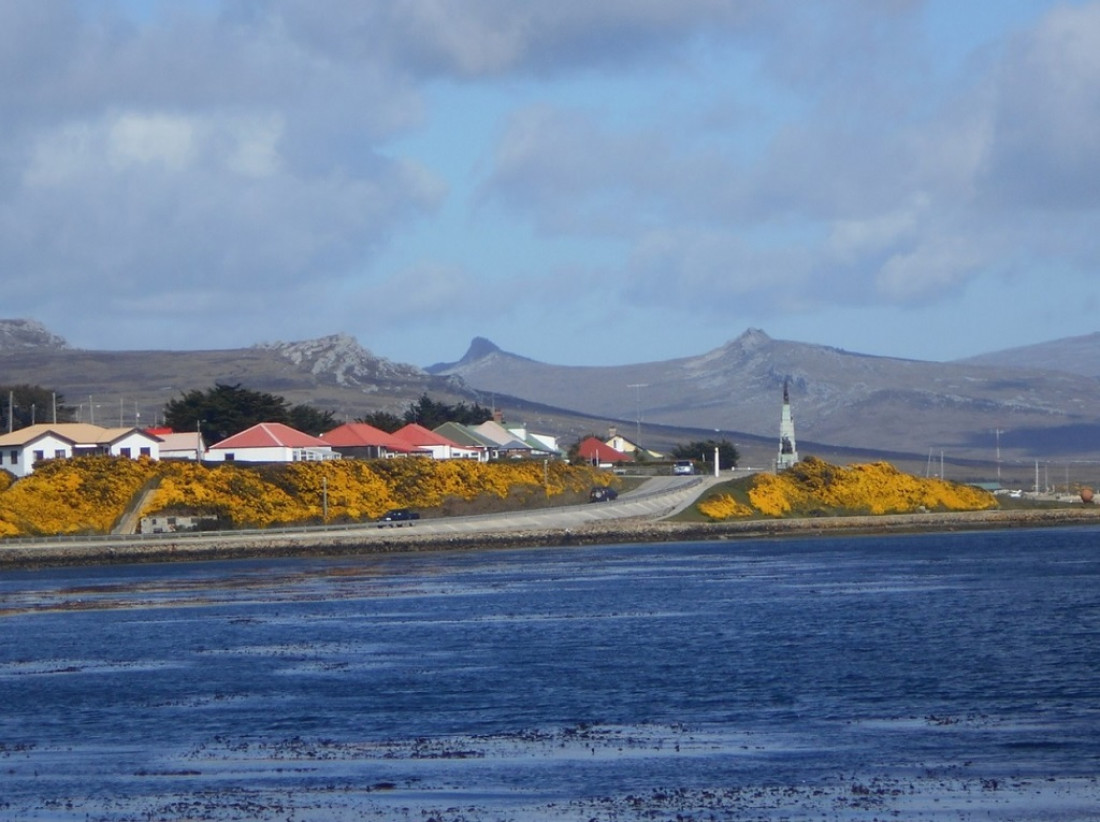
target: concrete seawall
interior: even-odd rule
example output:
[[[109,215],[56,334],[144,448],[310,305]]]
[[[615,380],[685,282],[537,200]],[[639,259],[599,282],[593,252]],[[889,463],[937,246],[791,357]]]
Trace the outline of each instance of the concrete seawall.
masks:
[[[741,521],[720,523],[684,523],[633,518],[601,520],[564,528],[513,528],[506,530],[472,530],[452,533],[420,531],[416,528],[274,533],[253,532],[246,534],[227,532],[168,539],[0,544],[0,565],[10,567],[78,566],[143,562],[198,561],[243,558],[361,555],[406,552],[603,544],[825,536],[847,534],[886,534],[970,530],[1100,525],[1100,508],[1086,507],[1059,509],[995,511]]]

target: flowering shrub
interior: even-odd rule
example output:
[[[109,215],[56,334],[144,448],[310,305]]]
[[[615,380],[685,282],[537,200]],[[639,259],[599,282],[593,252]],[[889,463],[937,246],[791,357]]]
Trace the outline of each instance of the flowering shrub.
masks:
[[[954,511],[990,509],[997,506],[992,494],[972,486],[953,483],[938,479],[926,479],[903,473],[886,462],[838,467],[814,458],[808,458],[779,475],[762,474],[756,477],[748,493],[750,505],[764,516],[781,517],[789,514],[826,511],[833,512],[877,514],[912,512],[922,510]]]
[[[208,466],[186,461],[155,462],[111,457],[87,457],[45,462],[30,475],[13,483],[5,471],[0,478],[0,536],[108,532],[147,483],[158,483],[141,513],[146,515],[168,511],[214,514],[232,525],[263,527],[321,520],[327,510],[329,520],[354,521],[376,518],[394,507],[436,508],[451,499],[472,500],[484,495],[499,499],[583,493],[592,485],[610,482],[606,475],[587,466],[570,466],[560,462],[514,461],[486,464],[473,461],[437,461],[421,458],[384,461],[347,460],[258,466],[232,463]]]
[[[722,520],[747,517],[751,516],[755,513],[753,509],[737,501],[730,494],[719,494],[707,498],[698,504],[697,509],[706,516],[713,520]]]
[[[0,495],[0,535],[40,535],[108,532],[143,486],[155,477],[159,465],[145,457],[137,460],[105,456],[89,456],[70,459],[46,461],[38,465],[32,474],[14,483]]]

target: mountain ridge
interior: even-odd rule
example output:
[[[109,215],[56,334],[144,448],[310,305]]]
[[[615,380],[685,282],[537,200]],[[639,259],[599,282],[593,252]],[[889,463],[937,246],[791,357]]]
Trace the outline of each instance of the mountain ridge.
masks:
[[[109,352],[75,349],[34,320],[0,321],[0,368],[5,383],[29,382],[58,388],[71,402],[97,409],[96,396],[110,394],[124,420],[128,405],[157,408],[183,391],[225,381],[279,394],[296,403],[308,402],[348,419],[379,410],[400,413],[425,392],[444,400],[510,406],[562,437],[615,425],[641,436],[674,437],[677,430],[766,440],[776,435],[783,385],[790,386],[798,439],[864,452],[921,454],[941,451],[966,459],[989,459],[997,447],[1007,460],[1100,460],[1100,380],[1063,368],[1021,368],[1035,352],[1057,366],[1060,341],[1073,350],[1071,356],[1088,359],[1090,345],[1100,347],[1100,333],[945,363],[864,354],[830,346],[773,339],[763,329],[751,328],[709,352],[670,360],[614,366],[563,366],[545,363],[506,351],[485,337],[475,337],[460,360],[422,368],[381,358],[344,333],[303,341],[258,343],[250,348],[200,352]]]

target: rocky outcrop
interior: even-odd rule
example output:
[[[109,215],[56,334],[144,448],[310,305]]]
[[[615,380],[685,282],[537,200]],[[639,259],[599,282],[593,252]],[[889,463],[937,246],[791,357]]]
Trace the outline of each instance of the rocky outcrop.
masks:
[[[0,319],[0,353],[15,351],[24,351],[37,349],[54,350],[63,350],[71,348],[65,339],[51,332],[43,325],[36,321],[28,319]]]
[[[336,334],[311,340],[292,342],[273,342],[256,344],[255,348],[272,351],[302,369],[318,377],[329,378],[342,387],[364,387],[386,380],[402,380],[426,376],[422,370],[412,365],[397,363],[375,355],[360,345],[354,337],[344,334]]]

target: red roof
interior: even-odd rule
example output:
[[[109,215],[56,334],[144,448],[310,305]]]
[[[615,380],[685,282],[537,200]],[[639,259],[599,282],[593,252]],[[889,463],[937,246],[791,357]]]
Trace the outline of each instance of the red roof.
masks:
[[[418,424],[411,423],[394,432],[393,436],[413,446],[421,447],[426,446],[450,446],[456,448],[463,448],[465,447]]]
[[[330,443],[295,429],[282,423],[266,422],[255,425],[212,446],[211,449],[283,447],[293,448],[312,447],[330,447]]]
[[[577,452],[580,457],[590,462],[594,460],[603,463],[612,463],[628,461],[633,461],[633,456],[615,449],[594,437],[588,437],[579,444]]]
[[[349,422],[321,435],[321,439],[335,447],[383,447],[394,451],[407,452],[412,449],[408,442],[400,439],[391,434],[366,423],[358,422]]]

